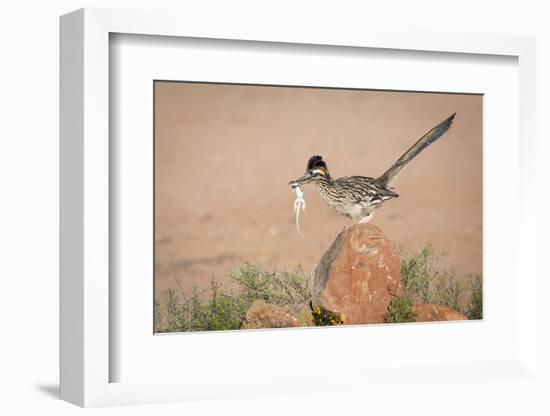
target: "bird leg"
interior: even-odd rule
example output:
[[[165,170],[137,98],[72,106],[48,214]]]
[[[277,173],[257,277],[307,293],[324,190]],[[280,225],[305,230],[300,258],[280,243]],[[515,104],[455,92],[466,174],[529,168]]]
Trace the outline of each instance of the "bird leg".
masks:
[[[360,220],[358,223],[361,224],[366,224],[373,218],[374,214],[374,212],[370,212],[362,218]]]

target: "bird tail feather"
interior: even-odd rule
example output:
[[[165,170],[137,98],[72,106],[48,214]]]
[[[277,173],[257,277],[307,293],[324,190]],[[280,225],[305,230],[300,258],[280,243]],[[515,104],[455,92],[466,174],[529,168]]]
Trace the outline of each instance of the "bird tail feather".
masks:
[[[433,143],[449,130],[453,122],[456,112],[448,118],[432,129],[421,138],[412,146],[382,175],[376,179],[377,183],[386,188],[390,186],[398,173],[407,165],[423,150]]]

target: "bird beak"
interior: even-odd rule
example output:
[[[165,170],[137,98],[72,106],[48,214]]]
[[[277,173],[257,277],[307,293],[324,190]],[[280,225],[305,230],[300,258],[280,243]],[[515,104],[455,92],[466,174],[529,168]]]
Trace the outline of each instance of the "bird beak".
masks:
[[[312,176],[309,172],[304,175],[304,176],[288,183],[293,188],[295,188],[305,183],[309,182],[309,181],[312,177]]]

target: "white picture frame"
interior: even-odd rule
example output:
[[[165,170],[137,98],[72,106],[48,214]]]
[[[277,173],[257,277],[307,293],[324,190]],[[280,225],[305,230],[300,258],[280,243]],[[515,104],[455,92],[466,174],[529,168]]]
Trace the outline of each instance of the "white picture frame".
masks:
[[[534,189],[535,149],[535,42],[531,37],[459,33],[387,32],[370,29],[335,33],[322,28],[304,33],[297,27],[280,27],[245,18],[240,22],[214,21],[208,27],[186,15],[97,9],[83,9],[61,17],[61,368],[61,398],[81,406],[99,406],[177,401],[210,398],[250,397],[260,395],[309,393],[347,390],[387,383],[396,377],[404,382],[457,379],[478,384],[481,380],[536,380],[536,313],[535,292],[537,273],[535,266],[535,233],[536,227]],[[114,169],[109,147],[110,127],[109,123],[110,75],[109,69],[110,35],[117,33],[153,36],[216,39],[256,42],[276,42],[282,44],[327,45],[337,48],[353,47],[392,50],[427,51],[442,53],[482,55],[503,55],[517,58],[519,71],[519,156],[517,174],[519,202],[515,272],[524,271],[518,283],[517,308],[513,314],[518,326],[513,338],[517,345],[503,356],[493,361],[484,358],[467,362],[416,363],[413,378],[407,378],[411,368],[368,367],[352,369],[337,366],[314,375],[290,368],[281,368],[279,372],[269,371],[252,380],[246,378],[246,371],[239,377],[222,374],[217,382],[210,377],[216,369],[177,380],[154,380],[134,382],[113,381],[112,368],[120,358],[112,347],[113,327],[110,323],[115,306],[109,277],[113,267],[110,250],[110,228],[114,219],[110,217],[110,174]],[[294,336],[291,332],[272,332],[248,334],[256,339]],[[338,375],[332,379],[347,380],[328,385],[322,381],[325,374]],[[235,338],[235,334],[201,334],[213,340],[222,336]],[[340,330],[339,337],[353,336],[357,328],[347,328],[347,336]],[[400,326],[398,330],[411,332],[411,326]]]

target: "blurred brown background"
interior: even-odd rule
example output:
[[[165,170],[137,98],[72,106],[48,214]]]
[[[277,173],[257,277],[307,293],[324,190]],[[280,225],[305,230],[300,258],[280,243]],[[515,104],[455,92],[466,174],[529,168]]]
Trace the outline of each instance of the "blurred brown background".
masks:
[[[323,245],[306,244],[295,231],[293,207],[294,196],[288,185],[289,181],[303,175],[308,158],[316,153],[323,156],[333,177],[356,175],[376,177],[381,174],[421,136],[452,113],[457,113],[454,125],[440,140],[420,154],[393,184],[400,197],[385,203],[371,222],[380,227],[394,243],[413,249],[431,240],[435,249],[447,252],[443,265],[455,270],[458,278],[465,278],[468,273],[482,273],[482,97],[478,95],[420,93],[155,82],[156,196],[156,259],[155,287],[157,298],[168,288],[177,288],[177,277],[186,291],[194,285],[206,288],[212,275],[223,282],[227,273],[246,261],[261,263],[269,269],[292,268],[298,264],[311,271],[339,230],[351,221],[332,212],[322,202],[312,185],[304,186],[307,212],[300,216],[301,229],[309,240],[322,241]]]

